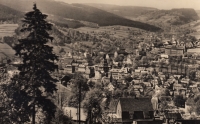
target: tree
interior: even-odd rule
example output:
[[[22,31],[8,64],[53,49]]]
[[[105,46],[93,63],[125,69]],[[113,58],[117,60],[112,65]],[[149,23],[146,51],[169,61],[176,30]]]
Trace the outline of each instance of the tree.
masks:
[[[117,90],[114,90],[113,94],[113,98],[116,99],[117,99],[123,96],[123,91],[119,89],[115,89]]]
[[[89,90],[90,88],[87,82],[87,79],[83,77],[84,76],[80,73],[75,73],[72,78],[71,81],[72,79],[72,84],[71,88],[72,94],[70,97],[69,101],[68,102],[69,106],[74,107],[78,107],[79,103],[80,101],[81,103],[84,98],[86,94]],[[81,97],[80,95],[81,92]]]
[[[183,95],[176,95],[173,100],[175,105],[175,106],[179,107],[183,107],[185,104],[185,98],[184,100]]]
[[[52,77],[51,73],[57,69],[57,65],[54,64],[54,60],[58,60],[58,57],[52,53],[53,48],[47,45],[46,46],[47,42],[52,41],[53,37],[50,36],[47,31],[51,30],[52,25],[46,21],[47,15],[41,13],[39,9],[37,9],[36,4],[34,4],[33,11],[26,13],[24,18],[22,27],[21,32],[27,34],[26,38],[19,39],[19,43],[14,47],[15,52],[16,50],[16,55],[22,58],[23,62],[18,68],[20,72],[19,74],[14,76],[9,83],[3,86],[3,90],[7,96],[10,108],[9,114],[11,121],[19,123],[31,122],[29,117],[33,116],[32,117],[32,123],[35,124],[35,117],[37,110],[35,109],[42,109],[46,119],[49,124],[54,116],[56,111],[56,105],[52,102],[51,97],[53,93],[57,90],[55,83],[57,80]]]
[[[101,117],[102,111],[101,104],[103,95],[101,90],[99,89],[92,89],[94,90],[90,90],[87,94],[85,100],[83,101],[83,105],[85,109],[88,114],[88,119],[89,119],[91,123],[95,123],[97,119],[100,119]]]
[[[129,75],[124,77],[126,82],[129,83],[134,79]]]
[[[188,110],[188,111],[190,114],[190,116],[192,112],[196,112],[197,115],[200,115],[200,105],[199,107],[200,101],[200,95],[198,94],[193,97],[189,97],[186,102],[186,105],[190,106]]]
[[[197,71],[193,70],[189,72],[189,79],[195,81],[196,79],[196,72]]]
[[[59,53],[65,52],[64,48],[61,48],[59,51]]]
[[[71,119],[73,119],[69,117],[64,114],[63,110],[62,110],[58,108],[57,109],[55,114],[55,118],[51,121],[54,123],[57,124],[73,124]]]
[[[94,62],[95,64],[99,64],[101,61],[100,57],[98,55],[96,58],[95,56]]]
[[[121,53],[120,55],[119,55],[115,58],[114,59],[115,62],[119,62],[123,61],[124,57]]]
[[[108,90],[99,88],[100,87],[96,87],[92,89],[86,93],[86,96],[82,103],[84,108],[85,108],[85,112],[87,112],[88,118],[90,122],[90,123],[94,123],[103,121],[102,118],[104,117],[101,117],[105,114],[104,111],[108,108],[111,98],[111,94]]]

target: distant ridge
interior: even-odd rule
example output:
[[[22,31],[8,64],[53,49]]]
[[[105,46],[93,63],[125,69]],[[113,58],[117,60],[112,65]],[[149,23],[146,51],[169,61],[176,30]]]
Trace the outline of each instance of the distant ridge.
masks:
[[[161,21],[162,23],[166,23],[174,25],[180,25],[192,22],[193,21],[195,21],[199,19],[199,17],[195,10],[191,8],[173,8],[175,9],[168,10],[164,10],[150,11],[146,13],[145,13],[138,17],[138,18],[142,18],[146,17],[145,20],[145,21],[149,21],[149,20],[153,22],[157,22]]]
[[[100,26],[119,25],[133,27],[145,30],[152,31],[157,31],[162,30],[159,28],[151,25],[136,21],[133,21],[105,11],[97,8],[82,4],[69,4],[61,2],[58,2],[50,0],[36,0],[37,5],[38,7],[43,13],[47,13],[47,14],[59,16],[65,18],[70,18],[72,19],[86,21],[96,23]],[[25,2],[23,1],[25,0],[1,0],[0,3],[12,8],[16,9],[19,11],[25,12],[26,11],[30,11],[35,0],[29,0]]]
[[[150,7],[134,6],[121,6],[117,5],[105,4],[89,3],[85,4],[96,8],[101,9],[114,14],[124,17],[136,17],[140,15],[142,13],[144,13],[148,11],[159,10],[156,8]]]
[[[132,20],[139,21],[152,24],[159,24],[160,22],[161,26],[163,24],[176,25],[180,25],[192,22],[198,20],[199,18],[198,13],[200,16],[200,11],[195,11],[194,9],[190,8],[176,8],[169,10],[161,10],[154,8],[149,7],[131,6],[122,6],[106,4],[97,4],[89,3],[87,5],[101,9],[106,11]]]

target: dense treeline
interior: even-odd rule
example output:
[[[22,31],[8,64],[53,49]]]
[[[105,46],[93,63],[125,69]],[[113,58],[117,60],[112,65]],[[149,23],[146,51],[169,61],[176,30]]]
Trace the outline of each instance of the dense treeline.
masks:
[[[6,22],[4,21],[9,22],[10,22],[10,21],[14,23],[17,23],[20,17],[21,19],[22,15],[22,12],[20,12],[6,6],[0,4],[0,21],[2,22]]]

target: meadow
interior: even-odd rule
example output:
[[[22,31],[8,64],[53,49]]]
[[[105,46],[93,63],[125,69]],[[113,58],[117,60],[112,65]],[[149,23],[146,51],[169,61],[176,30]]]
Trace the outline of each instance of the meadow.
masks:
[[[0,24],[0,37],[8,36],[12,36],[15,35],[15,29],[17,29],[18,25],[19,24]]]

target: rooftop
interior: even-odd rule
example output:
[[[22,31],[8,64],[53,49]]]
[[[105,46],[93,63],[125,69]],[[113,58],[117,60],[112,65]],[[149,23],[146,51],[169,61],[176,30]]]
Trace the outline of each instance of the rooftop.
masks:
[[[138,111],[153,111],[153,107],[151,101],[151,99],[149,98],[121,98],[119,99],[122,109],[122,111],[127,111],[131,112]]]

